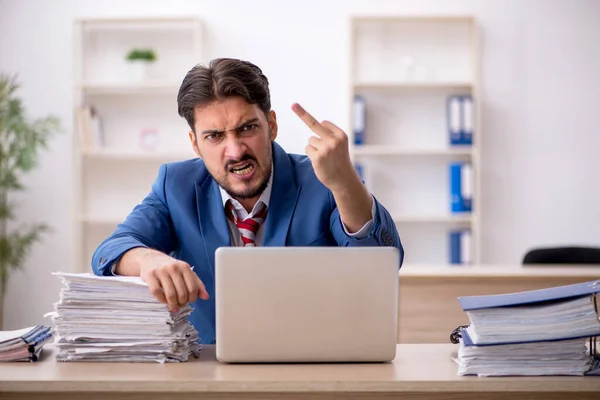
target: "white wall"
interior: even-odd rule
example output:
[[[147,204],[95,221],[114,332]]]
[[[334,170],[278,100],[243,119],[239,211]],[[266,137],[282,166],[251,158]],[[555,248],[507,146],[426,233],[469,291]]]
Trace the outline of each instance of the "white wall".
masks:
[[[203,0],[86,1],[68,0],[0,0],[0,72],[18,72],[23,85],[21,93],[32,115],[58,114],[68,131],[53,142],[50,150],[42,155],[40,168],[27,177],[28,192],[18,197],[21,221],[46,221],[55,231],[33,250],[25,269],[11,276],[5,310],[5,330],[38,323],[58,298],[60,284],[47,273],[53,270],[71,270],[71,164],[70,157],[72,89],[72,55],[71,32],[73,18],[107,16],[176,15],[191,14],[201,16],[206,25],[207,57],[231,56],[249,59],[263,68],[271,80],[274,109],[278,112],[281,127],[279,141],[288,151],[303,152],[308,133],[289,111],[289,104],[299,100],[320,119],[331,119],[346,128],[348,122],[347,17],[351,14],[367,13],[440,14],[473,14],[482,23],[483,117],[483,258],[485,263],[518,263],[529,246],[566,243],[600,245],[600,156],[600,24],[600,1],[590,0],[421,0],[285,1]]]

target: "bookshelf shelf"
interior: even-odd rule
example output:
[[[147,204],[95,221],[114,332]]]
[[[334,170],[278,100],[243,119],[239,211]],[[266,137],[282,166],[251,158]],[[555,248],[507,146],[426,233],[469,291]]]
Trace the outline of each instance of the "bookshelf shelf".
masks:
[[[203,61],[203,45],[202,24],[197,18],[169,18],[79,19],[74,24],[74,124],[76,131],[73,136],[74,173],[73,244],[73,270],[89,272],[92,254],[95,249],[149,192],[161,164],[195,157],[189,143],[187,123],[177,113],[177,93],[183,76],[195,64]],[[144,64],[128,61],[127,55],[135,49],[152,49],[157,56],[153,63]]]
[[[163,30],[166,32],[172,32],[177,30],[181,30],[187,33],[200,27],[200,20],[187,16],[174,16],[172,17],[159,17],[155,18],[149,17],[141,19],[139,18],[105,18],[83,19],[79,20],[78,24],[82,25],[85,31],[105,31],[111,33],[118,31],[140,31],[145,32],[149,31],[156,32]]]
[[[406,89],[455,89],[470,90],[473,85],[471,82],[454,82],[420,81],[422,82],[414,81],[413,82],[407,81],[405,82],[358,82],[353,85],[356,91],[392,91]]]
[[[78,85],[78,88],[88,94],[116,95],[141,94],[161,93],[170,94],[177,93],[180,84],[173,82],[150,82],[148,83],[82,83]]]
[[[110,150],[112,149],[97,149],[95,150],[88,150],[83,152],[82,155],[87,159],[110,160],[118,161],[119,160],[125,161],[129,160],[134,161],[145,161],[143,160],[151,161],[164,162],[177,161],[195,157],[191,152],[166,152],[162,151],[156,152],[145,152],[123,149]]]
[[[82,215],[80,217],[80,221],[86,224],[91,225],[96,225],[113,226],[115,227],[124,220],[124,217],[121,218],[105,216],[100,216]]]
[[[397,215],[393,217],[393,218],[396,223],[424,224],[472,224],[472,215],[404,215]]]
[[[365,15],[352,17],[350,23],[350,63],[349,84],[350,132],[349,137],[351,158],[369,190],[383,203],[393,216],[406,250],[406,262],[412,264],[433,264],[444,265],[453,263],[450,250],[456,243],[457,232],[466,232],[460,240],[464,246],[462,264],[480,263],[480,182],[481,140],[478,48],[477,21],[470,16],[379,16]],[[472,99],[472,142],[458,145],[451,140],[449,117],[451,99]],[[455,196],[451,191],[456,175],[450,165],[456,164],[465,165],[465,181],[472,177],[472,195],[473,207],[470,212],[453,212],[452,202]],[[461,122],[468,117],[461,116]]]
[[[381,156],[432,156],[437,157],[472,156],[473,152],[473,148],[469,146],[462,148],[442,148],[438,149],[434,148],[430,149],[405,148],[396,146],[374,145],[356,145],[353,149],[354,155],[358,157]]]

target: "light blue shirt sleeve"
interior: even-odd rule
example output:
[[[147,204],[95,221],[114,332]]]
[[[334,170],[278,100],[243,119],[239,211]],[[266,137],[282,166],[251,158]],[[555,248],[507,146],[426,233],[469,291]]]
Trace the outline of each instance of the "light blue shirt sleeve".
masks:
[[[367,222],[360,230],[354,233],[349,233],[347,228],[343,222],[341,221],[345,232],[349,236],[357,239],[361,239],[366,237],[370,231],[373,225],[376,213],[376,205],[375,200],[372,195],[372,219]],[[341,216],[340,219],[341,220]]]

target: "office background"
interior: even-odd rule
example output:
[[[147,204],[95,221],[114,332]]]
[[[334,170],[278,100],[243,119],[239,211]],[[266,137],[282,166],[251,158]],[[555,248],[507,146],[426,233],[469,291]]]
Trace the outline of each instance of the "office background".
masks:
[[[53,140],[49,151],[42,152],[39,167],[24,179],[28,189],[13,198],[19,203],[18,221],[46,222],[54,231],[33,247],[24,269],[11,275],[5,304],[4,330],[36,324],[57,298],[61,283],[50,276],[49,271],[82,270],[72,262],[73,229],[72,218],[73,186],[72,141],[74,137],[73,102],[73,20],[80,18],[99,18],[189,16],[200,18],[205,28],[204,59],[227,56],[247,59],[259,65],[270,79],[273,107],[278,113],[280,127],[278,141],[287,151],[302,153],[310,133],[290,111],[292,102],[300,102],[319,119],[330,119],[349,131],[348,18],[354,15],[470,15],[477,19],[480,29],[482,146],[481,185],[482,222],[481,243],[482,264],[519,264],[526,250],[534,246],[571,244],[598,245],[600,241],[600,193],[595,183],[600,182],[600,134],[600,90],[600,2],[579,0],[363,1],[146,1],[0,0],[0,72],[19,73],[20,93],[31,115],[55,114],[60,117],[66,132]]]

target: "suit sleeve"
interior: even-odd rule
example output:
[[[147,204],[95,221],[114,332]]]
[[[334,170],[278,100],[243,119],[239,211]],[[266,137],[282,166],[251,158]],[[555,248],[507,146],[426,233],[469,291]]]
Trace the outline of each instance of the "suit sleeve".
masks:
[[[145,197],[141,203],[134,208],[123,223],[119,224],[115,231],[100,244],[93,254],[91,262],[93,272],[97,275],[111,275],[113,266],[128,250],[138,247],[151,248],[168,254],[173,250],[175,241],[174,232],[166,199],[165,190],[165,184],[167,173],[167,165],[162,165],[159,170],[157,178],[152,185],[150,193]]]
[[[335,239],[339,246],[368,246],[395,247],[399,250],[400,258],[400,262],[399,267],[401,267],[404,259],[404,250],[394,221],[389,213],[377,199],[373,196],[375,204],[375,213],[372,225],[369,231],[365,236],[357,237],[348,234],[343,225],[340,216],[339,211],[335,204],[332,194],[330,193],[330,201],[334,208],[330,218],[330,229]]]

